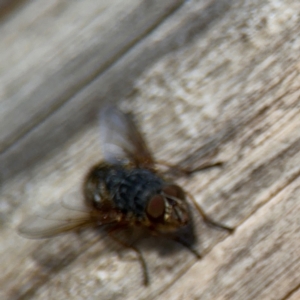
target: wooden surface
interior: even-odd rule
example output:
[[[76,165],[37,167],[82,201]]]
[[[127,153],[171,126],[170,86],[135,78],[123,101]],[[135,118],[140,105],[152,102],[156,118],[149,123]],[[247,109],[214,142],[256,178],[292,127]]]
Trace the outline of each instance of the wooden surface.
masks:
[[[1,14],[1,78],[0,119],[1,134],[0,255],[0,299],[250,299],[299,299],[300,281],[299,271],[300,251],[300,130],[299,49],[300,3],[296,1],[171,1],[127,1],[88,1],[84,3],[71,1],[48,1],[46,6],[38,1],[14,1],[12,10],[5,3],[5,13]],[[66,197],[80,196],[81,182],[88,169],[102,158],[99,147],[97,114],[104,101],[119,101],[121,107],[134,113],[156,158],[185,166],[196,167],[207,161],[223,160],[225,166],[194,174],[191,178],[179,178],[178,183],[192,193],[210,217],[237,228],[233,235],[207,227],[194,211],[195,229],[198,239],[197,248],[205,257],[198,261],[185,249],[175,243],[156,237],[150,237],[137,242],[148,263],[151,285],[143,287],[141,269],[135,253],[116,244],[106,236],[90,230],[46,240],[27,240],[17,235],[15,228],[30,212]]]

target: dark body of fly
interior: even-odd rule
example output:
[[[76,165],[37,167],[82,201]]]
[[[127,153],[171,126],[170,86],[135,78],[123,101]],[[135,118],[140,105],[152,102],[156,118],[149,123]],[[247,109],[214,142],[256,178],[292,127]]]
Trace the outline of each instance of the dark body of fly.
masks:
[[[132,169],[117,165],[113,166],[104,164],[101,164],[93,168],[93,169],[88,176],[86,187],[86,198],[89,203],[88,204],[98,209],[108,208],[110,201],[111,208],[115,208],[124,214],[129,214],[134,216],[140,220],[145,216],[147,205],[151,198],[157,194],[161,194],[164,184],[163,180],[150,170],[135,168]]]
[[[89,173],[84,184],[84,192],[87,205],[98,211],[99,215],[97,216],[99,224],[124,225],[139,225],[149,229],[153,232],[173,232],[187,224],[189,220],[187,204],[185,200],[185,193],[180,187],[174,184],[167,182],[152,169],[133,167],[129,164],[115,164],[113,165],[102,162],[94,167]]]

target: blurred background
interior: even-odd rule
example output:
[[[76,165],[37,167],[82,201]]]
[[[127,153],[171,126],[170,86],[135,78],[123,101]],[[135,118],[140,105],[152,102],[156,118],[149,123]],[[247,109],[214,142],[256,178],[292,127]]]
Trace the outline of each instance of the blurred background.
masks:
[[[1,0],[0,5],[0,261],[2,271],[0,277],[0,299],[296,299],[300,299],[299,261],[300,255],[299,189],[300,159],[299,51],[300,1],[246,0],[241,1],[219,0],[164,0],[95,1],[53,0]],[[116,104],[126,111],[133,113],[155,157],[181,166],[194,168],[208,162],[223,161],[223,167],[195,174],[189,178],[182,178],[177,182],[192,193],[210,216],[238,229],[232,235],[209,228],[199,218],[195,224],[199,242],[197,246],[205,258],[199,261],[179,246],[162,239],[144,240],[140,245],[149,266],[151,285],[146,288],[141,284],[141,270],[134,253],[120,247],[108,239],[89,232],[80,235],[72,234],[49,240],[30,241],[18,236],[15,229],[22,219],[35,210],[74,194],[81,198],[82,180],[91,166],[102,159],[99,144],[99,109],[107,102]],[[176,249],[165,253],[164,248]]]

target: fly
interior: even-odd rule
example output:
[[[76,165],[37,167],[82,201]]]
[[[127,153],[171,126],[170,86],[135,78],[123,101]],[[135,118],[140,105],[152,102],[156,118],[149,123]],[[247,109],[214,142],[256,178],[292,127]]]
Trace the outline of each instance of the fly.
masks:
[[[130,117],[113,106],[105,106],[100,115],[100,123],[101,143],[104,160],[91,168],[86,177],[83,186],[84,203],[81,209],[75,210],[65,204],[61,210],[48,211],[41,216],[34,216],[26,220],[19,227],[19,234],[29,238],[47,238],[88,226],[104,226],[112,237],[116,231],[128,228],[142,227],[154,235],[165,235],[175,233],[191,223],[188,204],[186,200],[187,196],[192,200],[205,221],[214,226],[232,232],[231,228],[215,222],[208,218],[193,198],[179,186],[175,184],[158,171],[157,165],[141,134]],[[118,242],[132,249],[137,253],[143,268],[145,286],[149,284],[149,279],[146,262],[139,249],[123,241]],[[194,250],[180,238],[173,239],[187,247],[198,259],[202,256]]]

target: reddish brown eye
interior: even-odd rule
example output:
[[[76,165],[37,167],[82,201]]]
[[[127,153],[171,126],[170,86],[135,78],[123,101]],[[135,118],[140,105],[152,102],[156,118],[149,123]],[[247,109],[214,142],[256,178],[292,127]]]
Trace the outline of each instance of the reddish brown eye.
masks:
[[[147,207],[147,213],[150,217],[154,218],[158,218],[162,216],[164,214],[165,208],[165,204],[164,199],[162,195],[154,195],[150,200]]]

